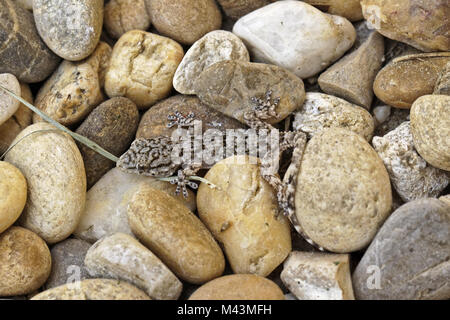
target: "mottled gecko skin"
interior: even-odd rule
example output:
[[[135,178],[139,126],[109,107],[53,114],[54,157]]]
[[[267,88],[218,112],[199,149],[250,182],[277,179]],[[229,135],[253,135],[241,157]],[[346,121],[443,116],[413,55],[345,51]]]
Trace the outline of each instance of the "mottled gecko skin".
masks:
[[[196,183],[189,181],[189,176],[193,176],[200,169],[200,165],[193,165],[189,163],[177,164],[172,161],[172,152],[175,145],[170,137],[162,136],[156,138],[135,140],[130,148],[117,162],[117,166],[128,172],[136,174],[162,178],[171,177],[178,170],[177,176],[173,178],[170,182],[177,185],[176,193],[182,191],[184,196],[188,195],[186,187],[188,186],[194,189],[199,188]],[[283,179],[277,174],[278,170],[273,170],[274,156],[269,149],[261,159],[261,175],[276,191],[280,210],[291,222],[296,230],[306,241],[320,250],[324,250],[305,235],[295,213],[295,203],[294,198],[297,185],[297,178],[307,141],[307,137],[305,133],[299,131],[295,132],[280,132],[280,144],[278,156],[288,149],[293,149],[293,153],[291,163]],[[244,114],[244,121],[246,125],[255,130],[278,130],[266,121],[277,116],[276,109],[279,103],[279,98],[272,99],[272,92],[268,91],[265,96],[265,100],[257,98],[252,99],[255,105],[253,109]],[[193,126],[194,113],[185,116],[177,112],[168,116],[168,127],[178,126],[178,128]]]

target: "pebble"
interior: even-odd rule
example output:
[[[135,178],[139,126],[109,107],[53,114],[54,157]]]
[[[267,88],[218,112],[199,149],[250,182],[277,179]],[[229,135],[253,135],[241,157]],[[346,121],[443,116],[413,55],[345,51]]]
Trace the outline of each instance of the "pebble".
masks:
[[[388,172],[393,186],[402,199],[406,202],[418,199],[425,198],[438,197],[450,182],[450,178],[445,171],[435,168],[427,163],[417,152],[414,146],[413,137],[411,133],[411,129],[410,122],[405,122],[394,130],[390,132],[383,137],[374,137],[372,144],[383,161]]]
[[[0,0],[0,39],[2,39],[2,46],[0,49],[0,73],[10,73],[16,76],[20,81],[28,83],[33,83],[42,81],[54,71],[58,64],[60,59],[47,47],[40,37],[36,29],[33,14],[14,1],[10,0]]]
[[[285,68],[304,80],[315,75],[327,67],[342,56],[347,50],[351,48],[356,38],[356,33],[354,28],[348,20],[339,16],[325,14],[307,3],[296,1],[278,1],[252,12],[238,20],[233,28],[233,32],[242,39],[253,56],[255,61],[278,65]]]
[[[199,217],[223,247],[231,267],[235,273],[248,273],[266,276],[282,263],[291,250],[291,240],[289,223],[285,217],[278,214],[278,205],[275,192],[271,186],[261,177],[260,168],[257,158],[250,158],[246,156],[234,156],[221,161],[216,164],[207,172],[205,178],[220,189],[214,189],[202,183],[199,188],[197,195],[197,201]]]
[[[347,254],[309,253],[307,252],[293,251],[285,262],[281,277],[282,281],[295,296],[299,300],[354,300],[350,269],[350,256]]]
[[[418,152],[427,162],[436,167],[443,170],[450,171],[450,114],[449,110],[450,104],[450,96],[446,95],[427,95],[421,97],[415,101],[411,109],[411,130],[413,137],[414,145]]]
[[[84,259],[87,252],[91,245],[90,243],[77,239],[67,239],[55,245],[51,248],[52,268],[50,275],[45,285],[46,290],[71,283],[84,280],[89,278],[89,275],[84,264]]]
[[[21,103],[20,104],[16,112],[7,120],[0,126],[0,154],[3,154],[8,148],[19,133],[26,127],[31,124],[32,120],[32,116],[33,112],[27,107]],[[23,99],[32,104],[33,102],[33,97],[30,88],[27,84],[20,83],[20,95]],[[0,96],[4,93],[0,90]]]
[[[35,104],[37,107],[55,120],[64,125],[71,126],[80,122],[99,104],[104,100],[104,95],[102,91],[104,84],[104,77],[105,71],[108,67],[112,49],[104,42],[100,42],[94,53],[87,59],[79,62],[63,61],[55,72],[41,87],[36,97]],[[34,122],[43,121],[36,113],[33,117]]]
[[[330,14],[335,15],[341,16],[348,19],[348,20],[353,22],[358,21],[363,19],[362,9],[361,7],[360,0],[303,0],[307,3],[313,5],[322,10]]]
[[[118,168],[114,168],[109,171],[88,191],[86,199],[86,208],[82,214],[80,221],[74,233],[76,237],[92,243],[106,236],[112,235],[115,233],[124,233],[129,235],[133,235],[128,223],[127,212],[127,207],[130,200],[141,184],[145,184],[149,186],[163,191],[174,197],[182,203],[191,211],[196,211],[195,194],[189,190],[188,198],[184,199],[183,195],[175,196],[175,192],[176,186],[166,182],[159,181],[151,177],[141,176],[124,172]]]
[[[25,178],[19,169],[8,163],[9,162],[0,161],[0,234],[10,227],[19,217],[23,210],[27,199],[27,183]]]
[[[448,33],[448,28],[445,17],[448,17],[448,4],[447,0],[428,1],[418,0],[404,1],[366,0],[361,1],[364,18],[379,32],[386,37],[392,39],[406,43],[420,50],[428,52],[433,51],[450,51],[450,37]]]
[[[194,85],[195,80],[199,77],[202,71],[217,62],[228,60],[237,60],[246,62],[250,62],[249,54],[243,42],[236,36],[232,33],[227,31],[219,30],[210,32],[193,44],[186,54],[178,67],[173,80],[173,86],[179,93],[186,94],[195,94]]]
[[[378,32],[368,29],[367,24],[364,22],[357,25],[357,42],[354,47],[353,51],[345,56],[321,74],[318,80],[321,89],[326,93],[337,96],[370,110],[373,98],[373,84],[376,76],[382,65],[384,57],[384,39]]]
[[[177,95],[166,99],[158,103],[144,113],[140,122],[138,130],[136,134],[136,138],[143,138],[148,139],[155,138],[162,135],[171,136],[177,127],[167,128],[168,121],[167,117],[178,111],[185,116],[192,112],[197,120],[201,121],[202,131],[204,133],[208,130],[218,130],[224,133],[229,129],[243,129],[245,126],[235,119],[228,117],[204,104],[195,96]]]
[[[363,300],[369,299],[382,300],[388,299],[397,300],[445,300],[450,298],[450,284],[448,280],[450,276],[449,254],[450,250],[449,234],[450,226],[450,206],[436,199],[420,199],[406,204],[395,211],[388,219],[380,230],[360,261],[353,275],[353,281],[356,298]]]
[[[164,192],[150,187],[146,185],[142,185],[130,200],[128,207],[128,221],[131,229],[138,239],[154,253],[180,278],[190,283],[201,284],[221,276],[225,267],[225,261],[222,251],[211,234],[199,219],[179,201]]]
[[[284,295],[281,289],[275,283],[270,280],[260,276],[248,274],[235,274],[221,277],[209,282],[198,289],[189,297],[189,300],[284,300]]]
[[[104,11],[104,25],[107,32],[112,38],[117,39],[121,37],[125,33],[132,30],[146,30],[151,26],[151,21],[146,9],[145,0],[111,0],[105,4]]]
[[[268,118],[268,123],[277,123],[283,120],[295,110],[302,105],[305,99],[305,91],[303,81],[290,72],[278,66],[238,61],[222,61],[215,64],[204,70],[196,80],[194,84],[194,89],[197,95],[203,103],[226,115],[243,122],[244,113],[253,109],[254,105],[251,98],[254,97],[264,99],[267,91],[271,90],[273,99],[280,98],[279,106],[276,109],[277,117]]]
[[[172,83],[175,72],[183,57],[184,53],[183,48],[177,43],[171,39],[154,34],[138,30],[133,30],[122,35],[115,45],[113,51],[109,69],[106,74],[105,85],[105,90],[109,97],[124,96],[130,99],[137,105],[139,109],[147,109],[163,98],[167,97],[172,89]]]
[[[122,97],[118,97],[105,101],[93,110],[75,132],[93,141],[112,154],[119,157],[127,150],[134,138],[139,122],[139,113],[135,104],[129,99]],[[92,187],[104,174],[114,167],[115,163],[96,152],[90,148],[78,142],[77,144],[83,157],[86,173],[88,189]]]
[[[37,29],[42,39],[52,51],[65,60],[78,61],[88,57],[95,49],[99,41],[103,24],[103,0],[81,0],[68,2],[57,0],[33,0],[33,14]]]
[[[214,0],[146,0],[147,10],[151,18],[153,24],[160,34],[168,37],[182,44],[191,45],[207,33],[214,30],[220,29],[222,22],[222,18],[221,13]]]
[[[236,20],[249,13],[259,8],[274,2],[278,0],[217,0],[223,10],[225,15],[232,19]]]
[[[293,124],[294,130],[305,132],[310,137],[327,128],[343,128],[354,132],[362,136],[368,141],[372,138],[375,127],[374,120],[368,111],[361,107],[350,103],[342,99],[326,94],[314,92],[307,92],[304,105],[294,113],[295,116]]]
[[[297,219],[306,236],[320,246],[329,251],[339,253],[347,253],[363,249],[370,243],[378,230],[391,212],[392,196],[389,177],[382,161],[376,152],[364,138],[348,130],[337,128],[331,128],[314,135],[306,147],[298,176],[297,186],[295,196],[295,205]]]
[[[376,96],[385,103],[393,107],[409,109],[416,99],[424,95],[432,94],[435,88],[441,70],[445,68],[446,64],[450,62],[450,52],[440,52],[438,53],[431,53],[408,55],[400,57],[395,59],[382,69],[376,76],[373,87]]]
[[[28,186],[28,197],[26,206],[19,220],[20,225],[36,233],[49,244],[60,242],[69,236],[75,229],[84,210],[86,191],[86,176],[82,157],[75,143],[69,135],[56,130],[56,128],[46,123],[38,123],[28,127],[19,134],[13,144],[26,136],[28,136],[19,143],[6,155],[5,160],[19,169],[26,178]],[[41,130],[51,130],[53,131],[37,132]]]
[[[374,108],[373,111],[374,120],[375,120],[377,126],[378,126],[384,123],[388,120],[391,115],[392,109],[392,107],[386,105],[382,105]]]
[[[182,284],[177,278],[154,254],[132,237],[125,234],[119,233],[103,238],[96,242],[88,251],[85,258],[85,264],[90,275],[94,277],[109,278],[126,281],[145,291],[150,298],[158,300],[176,300],[181,293],[182,288]]]
[[[127,282],[107,279],[90,279],[68,284],[47,290],[36,295],[30,300],[151,300],[143,291],[128,283]]]
[[[18,109],[20,105],[20,102],[11,96],[6,92],[2,89],[0,89],[0,126],[4,123],[11,117],[15,114]],[[21,90],[20,83],[14,75],[7,73],[3,73],[5,74],[0,74],[0,85],[1,85],[12,92],[18,96],[21,96]]]
[[[51,257],[50,252],[45,242],[36,234],[24,228],[13,226],[6,231],[0,234],[0,297],[23,295],[32,293],[43,285],[49,276],[51,267]]]

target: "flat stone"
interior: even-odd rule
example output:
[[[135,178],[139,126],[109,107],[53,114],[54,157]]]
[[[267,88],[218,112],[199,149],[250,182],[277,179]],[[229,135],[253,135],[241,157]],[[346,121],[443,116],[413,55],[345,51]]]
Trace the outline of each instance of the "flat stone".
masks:
[[[255,61],[278,65],[285,68],[304,80],[315,75],[327,67],[342,56],[355,43],[356,35],[354,27],[347,19],[339,16],[325,14],[309,4],[298,1],[279,1],[256,10],[238,20],[233,28],[233,32],[242,39],[251,53]]]
[[[407,203],[395,211],[388,219],[378,233],[364,255],[353,274],[353,282],[356,299],[383,300],[445,300],[450,298],[450,264],[449,260],[450,246],[450,206],[443,202],[436,199],[422,199]]]

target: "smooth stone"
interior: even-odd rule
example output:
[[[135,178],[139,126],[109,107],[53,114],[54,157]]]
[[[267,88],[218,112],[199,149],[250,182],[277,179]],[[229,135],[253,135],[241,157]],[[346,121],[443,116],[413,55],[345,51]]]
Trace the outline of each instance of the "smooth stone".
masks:
[[[142,243],[154,253],[180,278],[190,283],[201,284],[221,276],[225,267],[225,261],[222,251],[211,234],[200,220],[179,201],[162,191],[150,187],[146,185],[142,185],[130,200],[128,207],[128,221],[132,231]]]
[[[270,280],[260,276],[247,274],[235,274],[221,277],[209,282],[198,289],[189,297],[189,300],[284,300],[284,296],[283,293],[276,283]]]
[[[51,257],[50,252],[45,242],[37,235],[31,231],[20,227],[13,226],[6,231],[0,234],[0,297],[22,295],[32,293],[43,285],[49,276],[51,267]]]
[[[290,72],[278,66],[256,63],[237,61],[222,61],[215,64],[203,71],[194,83],[194,89],[197,95],[203,103],[226,115],[243,122],[244,113],[253,109],[254,105],[252,101],[253,97],[265,99],[266,92],[272,91],[272,98],[280,98],[279,104],[276,110],[278,117],[272,117],[266,121],[273,124],[283,120],[295,110],[303,104],[305,97],[305,91],[303,81]]]
[[[342,56],[347,50],[351,48],[356,38],[356,33],[352,24],[343,17],[325,14],[309,4],[298,1],[279,1],[254,11],[238,20],[233,28],[233,32],[243,40],[253,57],[255,61],[278,65],[292,72],[300,78],[305,79],[315,75],[327,67]]]
[[[125,33],[132,30],[146,30],[151,26],[151,21],[146,9],[145,0],[111,0],[105,4],[104,13],[104,25],[107,32],[112,38],[117,39],[121,37]]]
[[[8,0],[0,0],[0,42],[2,46],[0,50],[0,73],[10,73],[16,76],[20,81],[28,83],[34,83],[42,81],[50,75],[54,71],[58,64],[60,59],[47,47],[40,37],[36,29],[33,14],[14,1]]]
[[[376,152],[363,137],[351,131],[339,128],[330,128],[316,134],[307,144],[300,167],[295,195],[295,207],[297,220],[304,234],[319,246],[329,251],[339,253],[347,253],[360,250],[368,246],[376,233],[390,213],[392,204],[392,195],[389,176],[383,163]]]
[[[0,161],[0,234],[10,227],[19,217],[25,206],[27,198],[27,183],[25,178],[19,169],[8,163],[9,162]]]
[[[33,14],[37,29],[41,37],[50,49],[59,56],[66,60],[73,61],[79,61],[89,56],[95,49],[99,41],[102,29],[103,21],[103,0],[81,0],[75,1],[47,0],[33,0]]]
[[[343,128],[354,132],[362,136],[368,141],[372,138],[375,127],[374,120],[368,111],[361,107],[350,103],[342,99],[326,94],[314,92],[307,92],[305,102],[301,108],[294,112],[295,118],[293,124],[293,129],[299,131],[305,132],[310,137],[327,128]]]
[[[37,107],[55,120],[64,125],[69,126],[79,123],[98,105],[104,100],[104,95],[102,90],[104,86],[104,76],[105,72],[108,67],[112,50],[110,46],[104,42],[100,42],[93,54],[88,58],[79,62],[64,61],[47,81],[41,87],[36,97],[35,103]],[[35,113],[33,117],[34,122],[44,121]]]
[[[373,109],[373,115],[376,125],[377,126],[378,126],[384,123],[388,120],[390,116],[392,111],[392,107],[385,105],[380,105],[382,106],[378,106]]]
[[[209,33],[194,43],[186,53],[182,61],[178,67],[173,80],[173,86],[179,93],[186,94],[195,94],[194,85],[195,81],[205,69],[217,62],[228,60],[236,60],[250,62],[249,54],[243,42],[236,36],[232,33],[227,31],[220,30]]]
[[[147,109],[163,98],[167,97],[172,89],[172,83],[175,72],[183,57],[184,53],[183,48],[176,42],[168,38],[154,34],[138,30],[133,30],[123,34],[114,46],[109,69],[106,75],[105,84],[105,88],[106,92],[109,97],[124,96],[135,102],[139,109]]]
[[[399,208],[391,215],[377,234],[372,243],[365,253],[353,274],[353,282],[356,299],[363,300],[445,300],[450,298],[450,263],[448,259],[450,250],[450,206],[436,199],[421,199],[406,204]]]
[[[330,14],[335,15],[341,16],[347,19],[352,22],[357,21],[364,19],[362,12],[362,8],[359,0],[303,0],[307,3],[313,5],[322,10]]]
[[[321,74],[318,80],[320,87],[324,92],[344,99],[370,110],[373,98],[373,85],[375,78],[383,63],[384,57],[384,39],[378,32],[369,30],[366,23],[362,22],[356,28],[358,37],[353,51],[342,58]]]
[[[25,208],[19,220],[20,225],[36,233],[50,244],[59,242],[67,238],[77,227],[84,209],[86,193],[86,176],[82,157],[75,143],[71,137],[47,123],[38,123],[28,127],[19,134],[13,144],[27,136],[6,155],[5,160],[18,168],[26,178],[28,186],[28,196]]]
[[[196,207],[195,196],[190,190],[187,200],[181,195],[175,196],[175,192],[176,186],[166,182],[159,181],[154,178],[127,173],[118,168],[113,168],[107,173],[88,191],[86,199],[86,208],[82,214],[80,221],[74,233],[76,237],[92,243],[106,236],[112,235],[115,233],[124,233],[129,235],[133,235],[128,223],[127,214],[127,207],[130,200],[141,184],[145,184],[149,186],[166,192],[177,199],[187,207],[190,211],[195,211]]]
[[[283,216],[278,214],[278,204],[275,191],[261,176],[259,162],[257,158],[245,156],[234,156],[221,161],[214,165],[207,173],[205,178],[219,188],[214,189],[201,182],[197,195],[197,201],[199,217],[222,246],[234,273],[248,273],[267,276],[283,262],[291,250],[291,244],[290,227],[287,219]]]
[[[249,13],[253,11],[278,0],[217,0],[223,10],[226,16],[230,17],[232,19],[236,20]]]
[[[103,238],[96,242],[88,251],[85,258],[85,264],[90,275],[94,277],[109,278],[126,281],[145,291],[150,298],[160,300],[176,300],[182,292],[182,284],[172,272],[162,263],[158,257],[132,237],[125,234],[119,233]]]
[[[413,137],[415,147],[418,152],[427,162],[436,167],[443,170],[450,171],[450,96],[446,95],[427,95],[421,97],[415,101],[411,109],[411,130]]]
[[[166,125],[170,122],[167,120],[168,115],[173,115],[177,111],[184,115],[187,115],[192,112],[197,120],[201,121],[202,131],[204,133],[208,130],[218,130],[223,133],[230,129],[242,129],[246,127],[243,124],[232,118],[228,117],[204,104],[196,96],[175,95],[160,102],[145,112],[140,121],[138,130],[136,134],[136,139],[143,138],[148,139],[155,138],[159,136],[171,136],[177,128],[176,126],[170,128]]]
[[[402,56],[393,60],[381,70],[377,75],[374,82],[373,89],[376,96],[385,103],[393,107],[409,109],[414,102],[420,97],[424,95],[428,95],[433,93],[441,71],[445,68],[446,64],[450,62],[450,52],[438,52],[434,53],[425,53]]]
[[[151,18],[153,24],[160,34],[168,37],[176,41],[186,45],[191,45],[207,33],[221,28],[222,20],[221,13],[214,0],[145,0],[148,12]]]
[[[8,148],[19,133],[29,125],[32,123],[32,118],[33,112],[27,107],[21,103],[20,103],[19,107],[15,113],[7,120],[0,126],[0,153],[3,154]],[[30,88],[27,84],[21,83],[20,84],[21,97],[29,103],[33,104],[33,97]],[[0,95],[2,94],[0,91]]]
[[[120,281],[107,279],[88,279],[80,282],[77,282],[50,289],[42,292],[34,296],[31,300],[151,300],[143,291],[124,281]]]
[[[379,32],[383,35],[388,38],[406,43],[422,51],[430,52],[433,51],[450,51],[450,37],[447,26],[449,11],[447,0],[426,1],[420,0],[404,0],[396,1],[374,0],[362,0],[361,2],[364,18]]]
[[[96,143],[109,152],[117,157],[119,157],[127,150],[134,138],[139,122],[139,113],[135,104],[129,99],[122,97],[117,97],[104,102],[94,109],[78,128],[75,132]],[[91,188],[102,176],[115,166],[114,162],[106,158],[90,148],[78,142],[77,144],[83,157],[86,172],[87,182],[87,189]]]
[[[0,89],[0,126],[4,123],[11,117],[15,114],[18,109],[21,103],[2,89]],[[3,73],[5,74],[0,74],[0,85],[4,87],[12,92],[17,96],[21,96],[21,90],[20,83],[14,75],[7,73]]]
[[[17,2],[21,5],[28,10],[32,11],[33,1],[34,0],[14,0]]]
[[[436,168],[428,164],[418,153],[415,148],[411,131],[410,121],[404,123],[383,137],[374,137],[372,143],[375,149],[383,161],[389,174],[392,185],[403,200],[407,202],[423,198],[433,198],[438,197],[441,193],[449,184],[450,178],[445,171]]]
[[[354,300],[350,269],[350,258],[348,254],[331,254],[323,253],[292,251],[285,263],[280,277],[283,282],[298,300]]]
[[[50,275],[45,285],[46,290],[82,280],[88,279],[89,275],[85,266],[84,263],[85,256],[91,244],[82,240],[76,239],[67,239],[55,245],[51,248],[52,266]]]

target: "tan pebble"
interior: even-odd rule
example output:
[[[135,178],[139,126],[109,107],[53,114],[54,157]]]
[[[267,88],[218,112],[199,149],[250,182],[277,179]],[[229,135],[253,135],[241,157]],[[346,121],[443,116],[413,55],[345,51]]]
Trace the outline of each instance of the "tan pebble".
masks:
[[[117,39],[125,33],[132,30],[146,30],[150,27],[151,21],[146,9],[145,0],[112,0],[105,4],[104,13],[104,25],[109,35],[115,39]]]
[[[19,108],[20,102],[6,92],[2,89],[0,89],[0,125],[7,121]],[[0,74],[0,85],[4,87],[18,96],[21,96],[21,90],[20,83],[14,75],[8,73]]]

